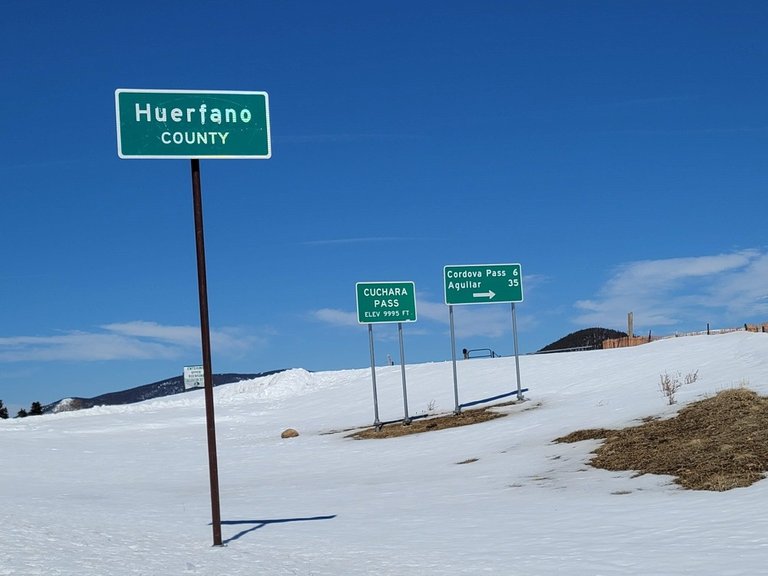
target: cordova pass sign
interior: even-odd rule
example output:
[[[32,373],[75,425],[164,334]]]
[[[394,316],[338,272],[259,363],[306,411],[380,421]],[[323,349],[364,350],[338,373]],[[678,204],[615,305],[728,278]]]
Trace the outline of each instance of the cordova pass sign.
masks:
[[[444,283],[445,303],[449,305],[523,302],[522,272],[520,264],[514,264],[452,265],[444,267]]]
[[[268,96],[266,92],[228,91],[150,90],[118,89],[115,94],[118,154],[122,159],[193,158],[242,159],[268,159],[271,155],[271,145]]]

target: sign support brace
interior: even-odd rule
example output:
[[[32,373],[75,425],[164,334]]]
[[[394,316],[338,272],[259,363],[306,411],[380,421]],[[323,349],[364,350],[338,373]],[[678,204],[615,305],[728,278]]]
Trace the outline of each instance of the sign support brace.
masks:
[[[374,341],[372,324],[368,324],[369,343],[371,367],[371,375],[373,387],[374,410],[375,416],[374,426],[377,431],[381,431],[382,424],[379,418],[379,414],[377,390],[375,365]]]
[[[454,394],[455,403],[454,414],[459,415],[461,411],[461,407],[459,402],[458,383],[457,373],[456,350],[454,324],[454,314],[453,305],[449,305],[450,328],[452,357],[453,376]]]
[[[516,370],[517,392],[517,397],[518,401],[523,401],[523,396],[521,387],[520,364],[519,358],[518,335],[517,329],[516,308],[515,302],[511,302],[511,310],[513,334],[514,349]]]
[[[401,375],[403,391],[404,415],[403,425],[410,425],[412,421],[408,411],[407,389],[406,380],[405,362],[403,338],[402,323],[398,321],[398,329],[400,353],[401,371]]]

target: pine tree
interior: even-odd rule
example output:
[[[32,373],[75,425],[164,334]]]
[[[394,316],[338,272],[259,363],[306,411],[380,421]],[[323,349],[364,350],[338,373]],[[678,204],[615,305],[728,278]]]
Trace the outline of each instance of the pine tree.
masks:
[[[7,407],[5,407],[2,400],[0,400],[0,419],[8,419],[9,416]]]
[[[43,413],[42,407],[40,403],[41,402],[32,402],[31,407],[28,414],[31,416],[36,415],[42,415]]]
[[[22,408],[17,413],[16,417],[19,418],[23,418],[28,416],[28,414],[26,410]]]

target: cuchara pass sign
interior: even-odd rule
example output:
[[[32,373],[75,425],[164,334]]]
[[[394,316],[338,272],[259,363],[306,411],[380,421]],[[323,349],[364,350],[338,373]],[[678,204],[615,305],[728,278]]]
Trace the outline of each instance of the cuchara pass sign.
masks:
[[[415,296],[415,282],[405,281],[407,282],[356,282],[356,297],[358,320],[359,324],[413,322],[417,320]]]
[[[201,158],[224,159],[267,159],[271,157],[271,146],[268,95],[264,92],[117,89],[115,93],[118,151],[119,157],[125,159]]]

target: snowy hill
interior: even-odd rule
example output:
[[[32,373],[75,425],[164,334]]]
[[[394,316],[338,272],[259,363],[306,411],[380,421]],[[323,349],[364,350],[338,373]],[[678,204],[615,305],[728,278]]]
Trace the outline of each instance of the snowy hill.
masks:
[[[596,327],[584,329],[571,333],[564,337],[540,349],[539,352],[551,352],[567,350],[584,349],[602,349],[604,341],[608,339],[626,337],[626,333],[615,330]]]
[[[186,392],[183,374],[171,378],[121,391],[107,393],[91,398],[72,397],[63,399],[43,407],[43,413],[51,412],[56,413],[91,408],[95,406],[116,405],[129,404]],[[278,370],[254,374],[213,374],[213,385],[217,386],[270,375],[282,370]]]
[[[6,497],[0,511],[0,575],[280,575],[520,574],[525,575],[743,575],[763,573],[768,550],[768,519],[764,513],[768,482],[723,492],[684,491],[667,477],[595,469],[586,464],[598,441],[556,444],[553,439],[581,428],[632,426],[645,416],[672,416],[683,404],[741,385],[768,395],[768,334],[741,333],[668,339],[633,348],[527,356],[520,359],[527,402],[504,408],[508,416],[476,425],[390,439],[356,440],[339,431],[368,426],[374,421],[370,369],[312,373],[297,369],[215,388],[224,547],[211,547],[211,535],[203,392],[198,391],[137,403],[0,422],[0,445],[5,463],[0,474],[0,490]],[[450,362],[407,366],[408,400],[412,415],[427,411],[450,412],[453,407],[452,366]],[[460,402],[471,402],[514,389],[514,358],[489,358],[458,362]],[[403,417],[400,366],[377,368],[381,420]],[[670,406],[658,388],[660,374],[698,371],[698,379],[677,392],[679,404]],[[279,433],[289,426],[301,432],[298,438],[282,439]]]

